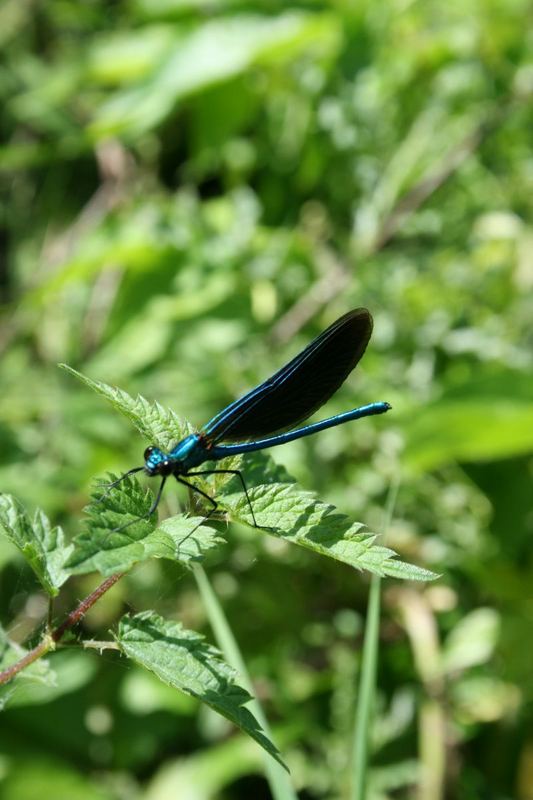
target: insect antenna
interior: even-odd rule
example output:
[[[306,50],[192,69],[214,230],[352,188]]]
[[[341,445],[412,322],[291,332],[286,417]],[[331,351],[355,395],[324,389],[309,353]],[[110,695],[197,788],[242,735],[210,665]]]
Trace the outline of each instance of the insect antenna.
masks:
[[[117,479],[110,483],[106,484],[101,484],[101,487],[106,489],[106,490],[99,499],[98,502],[102,502],[109,494],[111,490],[122,482],[126,478],[130,475],[138,472],[143,470],[145,468],[143,466],[135,468],[132,468]]]

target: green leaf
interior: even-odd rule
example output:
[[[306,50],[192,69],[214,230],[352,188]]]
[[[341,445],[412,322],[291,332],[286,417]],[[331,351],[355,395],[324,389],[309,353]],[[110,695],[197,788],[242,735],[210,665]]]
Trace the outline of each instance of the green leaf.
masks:
[[[463,676],[450,681],[450,702],[462,724],[483,723],[493,723],[498,720],[505,720],[520,710],[523,704],[522,694],[518,686],[514,683],[506,682],[496,677],[474,673]]]
[[[88,77],[98,83],[112,85],[130,83],[141,80],[152,72],[155,64],[159,63],[169,49],[175,45],[176,31],[172,26],[157,25],[141,28],[137,27],[132,31],[118,30],[96,39],[88,53]]]
[[[256,719],[244,705],[252,699],[250,694],[235,683],[236,673],[222,658],[218,650],[205,642],[204,638],[195,632],[184,629],[180,622],[168,621],[148,610],[136,615],[123,617],[120,623],[117,641],[125,655],[154,673],[165,683],[202,701],[234,723],[250,736],[273,757],[284,766],[277,748],[264,736]]]
[[[64,568],[64,564],[71,551],[71,546],[66,546],[63,532],[60,527],[52,525],[42,510],[37,509],[32,522],[19,501],[11,495],[5,494],[0,496],[0,526],[4,531],[8,539],[15,544],[29,563],[43,587],[49,595],[56,596],[61,586],[70,575]]]
[[[66,566],[74,574],[97,571],[105,576],[128,570],[136,563],[151,558],[165,558],[179,561],[184,564],[201,560],[206,552],[219,544],[222,540],[214,529],[204,525],[202,517],[188,517],[180,515],[166,519],[159,526],[155,515],[147,519],[140,518],[149,511],[153,498],[151,492],[146,490],[133,477],[127,477],[121,484],[106,495],[103,485],[98,485],[92,495],[92,502],[85,510],[88,516],[87,529],[75,538],[73,551]],[[115,530],[126,523],[131,523],[122,531]],[[110,475],[111,480],[115,480],[115,475]]]
[[[47,661],[41,658],[29,665],[8,683],[0,686],[0,711],[13,700],[18,700],[20,695],[24,695],[26,688],[37,684],[41,686],[54,686],[56,682],[55,673],[50,669]],[[29,652],[24,648],[11,640],[0,624],[0,671],[4,670],[23,658]]]
[[[316,43],[327,49],[337,47],[338,29],[331,17],[288,13],[275,17],[248,15],[205,22],[199,29],[194,29],[178,39],[174,47],[157,65],[154,73],[139,84],[118,92],[100,108],[89,130],[94,137],[100,138],[121,133],[138,136],[158,125],[170,114],[181,99],[244,73],[252,64],[270,57],[276,62],[284,51],[298,51]]]
[[[457,672],[489,661],[493,654],[497,644],[501,626],[498,612],[488,607],[475,609],[462,618],[449,633],[443,648],[443,667],[449,673]]]
[[[248,493],[258,525],[269,529],[269,533],[290,542],[345,563],[360,570],[365,569],[376,575],[423,581],[436,579],[437,575],[429,570],[398,560],[395,551],[378,544],[378,535],[369,531],[362,523],[352,522],[331,505],[319,501],[314,493],[298,489],[294,483],[284,481],[248,487]],[[233,494],[223,494],[217,498],[221,506],[229,510],[233,519],[248,525],[254,525],[245,495],[240,492]]]
[[[410,466],[420,472],[427,472],[454,461],[467,462],[510,458],[530,452],[533,448],[533,402],[522,399],[517,400],[501,396],[494,396],[476,399],[444,400],[413,413],[405,422],[404,428],[407,444],[405,459]]]
[[[80,772],[78,768],[70,765],[57,756],[53,757],[43,749],[41,753],[17,752],[16,756],[6,758],[2,781],[2,800],[35,800],[41,797],[52,797],[56,800],[116,800],[117,794],[111,788],[101,784],[98,776],[90,777]]]
[[[213,13],[222,9],[226,12],[230,9],[240,5],[240,0],[133,0],[132,5],[136,13],[144,19],[179,18],[188,13],[195,11],[201,11],[205,13]]]
[[[127,392],[99,381],[90,379],[64,363],[60,367],[77,378],[87,386],[110,402],[112,406],[125,416],[148,441],[164,449],[169,449],[175,442],[180,440],[193,431],[193,427],[180,418],[172,411],[164,408],[158,403],[152,403],[139,395],[133,399]]]

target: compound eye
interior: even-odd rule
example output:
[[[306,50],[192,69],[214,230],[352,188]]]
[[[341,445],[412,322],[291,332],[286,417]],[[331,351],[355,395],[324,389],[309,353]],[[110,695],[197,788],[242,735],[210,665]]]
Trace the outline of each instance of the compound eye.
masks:
[[[172,469],[172,465],[170,461],[168,460],[164,460],[161,464],[161,470],[162,474],[166,474],[167,475],[171,473]]]
[[[145,449],[144,454],[144,459],[147,460],[154,451],[155,450],[154,446],[149,446]]]

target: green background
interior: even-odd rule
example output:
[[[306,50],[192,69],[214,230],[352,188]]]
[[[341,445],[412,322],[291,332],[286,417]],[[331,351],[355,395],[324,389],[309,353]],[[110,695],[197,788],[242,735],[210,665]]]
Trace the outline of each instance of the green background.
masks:
[[[279,366],[337,316],[362,304],[374,313],[375,333],[362,365],[321,412],[330,415],[373,400],[388,400],[394,409],[384,417],[359,421],[271,452],[301,483],[354,518],[381,532],[388,487],[399,480],[398,499],[386,542],[402,556],[443,575],[430,586],[384,581],[377,708],[372,737],[371,798],[533,798],[532,668],[533,288],[533,155],[533,8],[527,0],[361,3],[138,0],[107,2],[5,0],[0,8],[0,293],[0,489],[45,512],[75,535],[92,477],[137,465],[146,444],[104,403],[55,367],[63,360],[88,374],[168,405],[197,426]],[[146,800],[268,797],[257,747],[219,718],[115,656],[64,651],[52,657],[59,687],[18,694],[0,722],[0,800],[33,800],[47,793],[59,800]],[[206,566],[242,649],[301,798],[344,798],[368,582],[368,577],[253,531],[234,528]],[[86,635],[102,638],[124,610],[154,609],[210,636],[193,579],[166,561],[142,564],[100,602],[86,620]],[[0,620],[15,640],[24,641],[46,612],[30,571],[3,540],[0,549]],[[96,584],[92,576],[68,582],[56,610],[63,613]],[[176,511],[177,493],[167,492],[165,512]],[[442,775],[431,745],[445,753]]]

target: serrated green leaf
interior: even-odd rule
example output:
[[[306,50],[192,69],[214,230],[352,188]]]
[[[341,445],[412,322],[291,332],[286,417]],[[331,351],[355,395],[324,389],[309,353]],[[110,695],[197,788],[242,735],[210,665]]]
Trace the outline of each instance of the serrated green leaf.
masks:
[[[43,686],[54,686],[56,682],[55,673],[50,669],[47,661],[41,658],[28,666],[18,674],[7,684],[0,686],[0,711],[4,709],[9,702],[17,698],[19,694],[28,686],[38,685]],[[4,670],[23,658],[29,652],[24,648],[11,640],[0,624],[0,671]]]
[[[269,529],[269,533],[290,542],[343,562],[358,569],[365,569],[377,575],[423,581],[435,579],[437,575],[429,570],[398,560],[397,555],[393,550],[378,544],[378,535],[368,530],[362,523],[352,522],[331,505],[319,501],[314,493],[298,489],[294,483],[283,482],[264,484],[247,489],[258,525]],[[229,510],[233,519],[248,525],[254,525],[246,497],[242,493],[224,494],[217,498],[221,506]]]
[[[117,637],[117,641],[122,651],[131,659],[156,674],[163,682],[200,700],[231,721],[249,735],[274,758],[284,766],[278,750],[263,733],[256,719],[244,705],[252,699],[250,694],[235,683],[236,673],[222,658],[221,653],[197,633],[186,629],[178,622],[166,620],[148,610],[134,616],[126,616],[121,620]]]
[[[61,368],[76,377],[83,383],[105,399],[134,425],[139,432],[150,442],[166,450],[193,431],[193,427],[180,418],[171,410],[163,408],[160,404],[151,402],[139,395],[133,399],[127,392],[99,381],[91,379],[65,364],[59,364]]]
[[[64,568],[64,563],[68,558],[71,551],[71,545],[66,546],[63,530],[57,526],[53,526],[42,510],[37,509],[32,522],[23,507],[16,498],[8,494],[0,495],[0,526],[4,531],[8,539],[18,548],[29,563],[43,587],[49,595],[56,596],[61,586],[70,575]]]
[[[92,495],[92,501],[85,510],[88,516],[87,527],[74,541],[73,551],[66,566],[73,575],[96,571],[105,576],[130,569],[135,563],[152,558],[165,558],[179,561],[184,564],[202,559],[205,553],[223,541],[214,529],[203,524],[205,518],[180,515],[166,519],[158,526],[156,514],[148,519],[142,519],[149,509],[153,498],[151,492],[143,488],[139,482],[132,477],[128,477],[106,496],[105,485],[98,485]],[[126,523],[132,523],[122,530],[115,530]],[[110,475],[112,481],[116,476]]]

